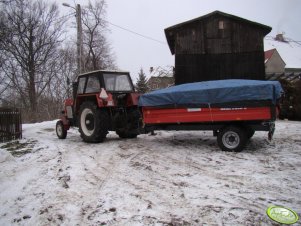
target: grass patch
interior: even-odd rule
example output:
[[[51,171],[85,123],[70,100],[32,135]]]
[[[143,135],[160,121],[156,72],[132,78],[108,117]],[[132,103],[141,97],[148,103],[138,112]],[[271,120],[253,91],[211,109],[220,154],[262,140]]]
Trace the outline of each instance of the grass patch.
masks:
[[[0,147],[3,149],[5,149],[13,155],[13,156],[18,157],[22,156],[29,153],[32,153],[34,147],[37,142],[36,140],[28,140],[25,142],[21,142],[18,140],[16,141],[12,141],[5,144]]]

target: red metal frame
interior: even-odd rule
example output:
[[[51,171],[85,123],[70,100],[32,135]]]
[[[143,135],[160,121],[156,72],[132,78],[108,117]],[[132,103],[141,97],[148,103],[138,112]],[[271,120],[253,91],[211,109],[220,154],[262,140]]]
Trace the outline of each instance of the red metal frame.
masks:
[[[185,108],[165,109],[146,107],[142,108],[143,115],[143,119],[145,124],[152,124],[175,123],[182,123],[205,122],[209,122],[232,121],[241,121],[264,120],[269,120],[272,116],[270,107],[230,108]]]

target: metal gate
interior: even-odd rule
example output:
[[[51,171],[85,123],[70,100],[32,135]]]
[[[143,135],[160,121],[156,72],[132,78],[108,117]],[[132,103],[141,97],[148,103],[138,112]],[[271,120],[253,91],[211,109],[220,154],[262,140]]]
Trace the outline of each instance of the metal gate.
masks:
[[[19,109],[13,108],[0,108],[0,142],[4,142],[16,139],[21,139],[22,137],[22,128],[21,113]]]

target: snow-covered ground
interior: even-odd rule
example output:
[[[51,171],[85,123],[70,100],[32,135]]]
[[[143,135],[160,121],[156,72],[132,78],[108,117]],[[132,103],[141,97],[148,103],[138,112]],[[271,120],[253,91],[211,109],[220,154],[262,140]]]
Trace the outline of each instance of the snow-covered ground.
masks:
[[[157,131],[157,136],[141,135],[136,139],[121,140],[114,133],[110,133],[104,143],[96,144],[83,143],[76,129],[72,129],[65,140],[59,140],[54,132],[55,121],[36,124],[24,125],[23,140],[0,144],[0,225],[174,225],[276,225],[266,215],[266,210],[269,205],[282,205],[294,209],[300,216],[301,210],[301,122],[277,121],[273,143],[266,142],[267,133],[257,132],[247,146],[245,151],[238,153],[221,152],[211,132],[179,132]]]

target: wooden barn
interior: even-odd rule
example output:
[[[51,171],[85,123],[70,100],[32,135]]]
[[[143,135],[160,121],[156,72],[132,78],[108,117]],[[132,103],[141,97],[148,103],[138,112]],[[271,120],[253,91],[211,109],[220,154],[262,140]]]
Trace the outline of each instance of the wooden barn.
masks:
[[[271,31],[271,27],[254,22],[232,15],[217,11],[203,16],[165,29],[165,33],[171,53],[175,55],[175,84],[180,84],[192,82],[213,80],[238,78],[243,79],[252,79],[265,80],[265,74],[263,38]]]

